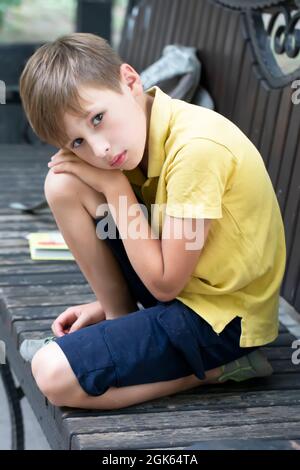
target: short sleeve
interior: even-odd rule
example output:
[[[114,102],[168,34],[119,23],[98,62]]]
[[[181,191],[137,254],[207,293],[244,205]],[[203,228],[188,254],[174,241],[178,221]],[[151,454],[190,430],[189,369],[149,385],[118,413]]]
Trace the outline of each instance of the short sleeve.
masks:
[[[224,146],[208,139],[194,139],[181,149],[169,165],[166,175],[166,185],[167,195],[166,214],[170,216],[182,218],[208,218],[213,219],[222,218],[222,202],[224,194],[229,187],[230,182],[235,169],[236,163],[234,155]]]

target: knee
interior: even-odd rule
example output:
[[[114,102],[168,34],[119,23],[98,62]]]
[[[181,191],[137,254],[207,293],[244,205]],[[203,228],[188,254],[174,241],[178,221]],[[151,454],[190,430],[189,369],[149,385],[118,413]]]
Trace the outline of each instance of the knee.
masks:
[[[66,367],[59,354],[56,354],[55,347],[54,349],[52,344],[44,347],[37,352],[33,358],[31,363],[32,373],[39,389],[54,406],[63,406],[63,401],[64,379],[66,371]]]
[[[51,170],[49,170],[44,183],[44,190],[45,196],[50,207],[57,203],[61,204],[62,201],[74,198],[74,194],[78,193],[78,187],[80,184],[80,180],[75,176],[70,174],[62,173],[56,174]]]

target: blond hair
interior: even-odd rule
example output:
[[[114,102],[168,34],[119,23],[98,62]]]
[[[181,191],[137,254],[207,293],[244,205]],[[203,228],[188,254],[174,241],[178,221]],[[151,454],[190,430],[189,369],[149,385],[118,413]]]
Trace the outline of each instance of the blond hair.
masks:
[[[67,112],[80,116],[85,115],[80,103],[81,98],[78,92],[78,87],[83,84],[112,90],[121,94],[120,77],[120,67],[122,62],[119,56],[104,39],[90,33],[75,33],[63,36],[51,43],[44,44],[29,59],[20,78],[20,93],[24,110],[31,126],[40,139],[55,146],[63,147],[68,139],[63,122],[63,114]]]

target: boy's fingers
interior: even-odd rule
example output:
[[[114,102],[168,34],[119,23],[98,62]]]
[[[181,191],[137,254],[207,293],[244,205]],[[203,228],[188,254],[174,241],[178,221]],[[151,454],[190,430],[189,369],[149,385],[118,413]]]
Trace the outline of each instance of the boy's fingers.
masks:
[[[59,322],[55,321],[52,325],[52,330],[55,336],[63,336],[65,334],[64,331],[64,325]]]
[[[78,317],[77,316],[74,312],[68,312],[66,311],[59,315],[53,323],[52,326],[52,330],[54,334],[58,336],[62,336],[65,334],[65,330],[76,321]]]
[[[78,158],[76,154],[68,149],[62,149],[59,151],[51,157],[51,160],[62,157],[63,158],[70,156],[74,158]]]
[[[61,328],[58,324],[54,322],[51,326],[51,329],[54,335],[58,337],[63,336],[63,332]]]
[[[65,158],[59,158],[52,160],[49,162],[48,163],[48,167],[52,167],[59,164],[69,162],[73,162],[75,163],[79,160],[72,157],[67,157]]]
[[[64,155],[69,154],[73,154],[73,152],[72,152],[67,148],[62,148],[55,154],[54,154],[52,158],[56,156]]]
[[[71,333],[78,330],[84,326],[86,326],[87,319],[82,315],[83,316],[79,316],[77,320],[73,323],[69,331],[69,333]]]
[[[55,173],[70,173],[76,175],[79,173],[78,170],[79,169],[76,162],[70,162],[63,162],[53,166],[51,170]]]
[[[51,156],[51,160],[55,159],[57,157],[61,156],[65,154],[62,150],[59,150],[58,152]]]

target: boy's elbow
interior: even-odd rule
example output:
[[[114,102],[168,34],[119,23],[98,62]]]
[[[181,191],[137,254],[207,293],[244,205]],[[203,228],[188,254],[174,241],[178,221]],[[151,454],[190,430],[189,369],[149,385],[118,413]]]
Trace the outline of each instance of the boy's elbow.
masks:
[[[167,302],[172,300],[177,296],[169,293],[162,293],[158,296],[156,296],[157,300],[159,300],[161,302]]]
[[[158,300],[161,302],[167,302],[173,300],[180,293],[169,287],[171,286],[161,286],[157,287],[157,285],[155,288],[151,290],[152,295]]]

